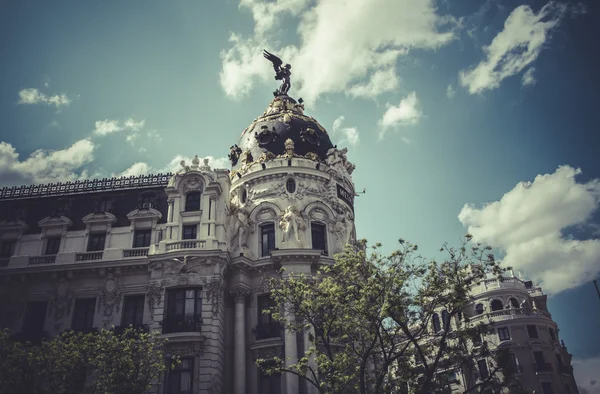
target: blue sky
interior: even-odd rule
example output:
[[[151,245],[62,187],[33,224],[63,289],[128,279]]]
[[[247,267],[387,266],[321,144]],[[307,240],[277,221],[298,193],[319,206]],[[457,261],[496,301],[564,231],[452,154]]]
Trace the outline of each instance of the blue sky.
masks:
[[[307,112],[328,129],[335,144],[349,147],[349,158],[358,166],[353,175],[357,190],[368,189],[356,202],[358,235],[393,248],[399,237],[418,243],[425,255],[435,256],[443,241],[454,243],[468,230],[479,240],[492,244],[502,259],[542,285],[551,296],[549,306],[581,374],[580,385],[592,392],[600,392],[589,380],[600,368],[600,343],[595,335],[600,324],[600,302],[590,281],[600,273],[599,206],[600,186],[598,87],[600,11],[596,1],[526,1],[294,0],[264,1],[256,0],[55,2],[3,0],[0,7],[0,185],[11,185],[170,170],[183,158],[211,156],[213,166],[226,166],[227,148],[236,142],[242,130],[265,109],[277,85],[271,69],[260,53],[264,47],[292,64],[292,96],[306,100]]]

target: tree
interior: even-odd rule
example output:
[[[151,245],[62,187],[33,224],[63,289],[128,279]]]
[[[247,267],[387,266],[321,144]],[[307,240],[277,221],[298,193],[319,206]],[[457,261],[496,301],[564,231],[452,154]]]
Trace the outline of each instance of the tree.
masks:
[[[147,390],[158,377],[167,369],[164,350],[165,341],[158,338],[158,332],[147,333],[129,327],[120,335],[111,330],[102,330],[98,333],[85,333],[69,331],[51,340],[43,342],[39,345],[14,341],[7,330],[1,331],[0,337],[0,394],[21,392],[35,394],[56,393],[67,394],[86,393],[140,394]]]
[[[263,313],[270,313],[291,332],[308,334],[309,343],[305,354],[292,364],[280,358],[257,360],[257,365],[269,374],[284,373],[297,375],[316,387],[320,393],[380,393],[401,392],[409,386],[412,393],[447,393],[453,370],[464,376],[464,394],[488,388],[498,389],[507,386],[510,371],[504,351],[490,348],[486,342],[477,347],[477,339],[490,330],[485,324],[471,325],[463,312],[470,301],[469,286],[485,278],[486,273],[503,274],[488,247],[472,243],[468,234],[458,248],[442,247],[445,257],[442,262],[428,261],[417,255],[417,246],[400,240],[400,249],[387,256],[381,255],[379,243],[368,252],[364,240],[355,249],[347,245],[342,254],[335,255],[334,264],[321,266],[315,276],[285,272],[267,281],[274,305]],[[477,380],[478,360],[489,359],[489,375]]]

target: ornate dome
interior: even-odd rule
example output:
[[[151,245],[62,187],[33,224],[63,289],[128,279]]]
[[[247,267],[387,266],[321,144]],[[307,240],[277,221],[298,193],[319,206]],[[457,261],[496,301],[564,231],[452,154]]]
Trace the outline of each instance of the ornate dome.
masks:
[[[231,147],[229,157],[232,164],[232,170],[238,170],[242,165],[254,162],[264,162],[279,156],[288,156],[293,148],[293,156],[300,156],[317,161],[322,161],[326,159],[328,150],[334,147],[325,129],[313,118],[303,115],[304,106],[287,95],[279,95],[273,99],[269,106],[262,116],[258,118],[247,128],[243,131],[239,143]]]

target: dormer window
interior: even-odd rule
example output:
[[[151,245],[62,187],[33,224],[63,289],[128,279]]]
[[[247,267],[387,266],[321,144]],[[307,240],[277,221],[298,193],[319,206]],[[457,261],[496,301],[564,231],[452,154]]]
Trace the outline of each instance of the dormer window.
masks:
[[[185,210],[186,212],[195,211],[199,211],[200,209],[200,202],[201,194],[198,190],[193,192],[189,192],[186,194],[185,205]]]
[[[103,233],[90,233],[89,235],[87,251],[100,251],[104,250],[105,247],[106,233],[102,232]]]
[[[61,241],[61,237],[49,237],[46,239],[46,243],[45,254],[48,255],[55,255],[59,253]]]
[[[95,212],[99,213],[102,212],[110,212],[112,209],[112,204],[110,200],[106,198],[102,199],[95,202]]]
[[[16,245],[16,240],[12,239],[13,240],[3,240],[0,245],[0,258],[9,258],[14,254]]]
[[[141,194],[139,198],[138,209],[147,209],[154,208],[156,205],[156,198],[155,194],[150,192],[146,192],[146,193]]]

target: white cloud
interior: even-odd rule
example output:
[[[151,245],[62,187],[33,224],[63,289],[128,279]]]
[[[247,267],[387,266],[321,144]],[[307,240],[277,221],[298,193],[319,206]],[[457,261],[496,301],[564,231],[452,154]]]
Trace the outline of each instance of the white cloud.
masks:
[[[574,369],[574,376],[579,387],[581,393],[594,394],[600,394],[600,357],[592,357],[594,358],[582,359],[572,359],[572,365]]]
[[[498,88],[501,81],[520,72],[536,60],[543,48],[551,32],[556,28],[568,9],[564,4],[549,2],[536,15],[528,5],[522,5],[516,8],[506,19],[503,30],[497,34],[489,46],[483,48],[487,58],[473,68],[460,71],[459,76],[461,85],[467,88],[470,94],[481,93],[486,90]]]
[[[41,92],[35,88],[26,88],[19,91],[19,104],[36,104],[41,103],[46,104],[51,106],[54,105],[57,109],[63,106],[68,106],[71,101],[65,94],[55,95],[48,96]]]
[[[345,118],[344,116],[340,116],[334,121],[332,129],[332,134],[339,134],[343,136],[339,143],[345,142],[344,141],[353,146],[355,146],[360,142],[359,135],[356,127],[348,128],[347,127],[343,128],[341,127],[343,122]]]
[[[136,132],[142,129],[145,124],[145,120],[137,121],[131,118],[129,118],[122,123],[117,120],[111,120],[107,119],[95,122],[95,128],[94,133],[98,135],[104,136],[110,134],[123,131],[132,131]],[[130,141],[129,137],[127,140]]]
[[[412,91],[409,95],[402,99],[398,105],[396,106],[386,103],[387,109],[379,123],[381,131],[380,134],[381,139],[387,130],[401,126],[416,125],[422,116],[422,113],[419,108],[419,101],[416,95],[416,92]]]
[[[456,92],[452,84],[450,84],[447,86],[446,93],[447,98],[451,99],[455,97],[456,93]]]
[[[139,162],[135,163],[125,170],[121,172],[112,174],[113,177],[127,176],[128,177],[133,175],[137,176],[147,174],[170,173],[168,172],[174,173],[178,171],[182,168],[180,163],[183,159],[187,165],[191,165],[192,158],[181,155],[177,155],[170,161],[166,165],[161,168],[154,167],[144,162]],[[211,168],[216,169],[226,168],[230,166],[229,159],[226,157],[216,158],[212,156],[208,156],[199,158],[201,167],[205,158],[209,160],[208,164]]]
[[[458,215],[460,221],[474,237],[476,241],[486,243],[504,252],[503,264],[524,272],[525,276],[539,283],[547,293],[553,294],[582,285],[598,275],[600,271],[600,239],[578,240],[563,236],[562,231],[571,227],[585,225],[600,203],[600,181],[596,179],[585,183],[577,183],[575,179],[581,171],[568,166],[561,166],[553,174],[537,175],[533,182],[521,182],[499,200],[485,205],[479,208],[466,204]]]
[[[394,67],[399,57],[407,54],[410,49],[437,49],[454,39],[457,21],[449,16],[438,15],[433,0],[414,1],[407,0],[320,0],[315,2],[283,0],[273,2],[242,0],[240,6],[251,8],[255,22],[255,35],[245,39],[235,34],[231,36],[232,48],[221,53],[222,65],[220,80],[225,93],[231,97],[240,97],[251,91],[255,79],[272,82],[274,89],[273,72],[269,63],[262,58],[261,52],[264,47],[292,65],[292,89],[295,96],[304,98],[309,106],[320,96],[327,93],[345,92],[354,96],[369,97],[397,88],[398,80]],[[299,37],[299,44],[282,47],[268,46],[267,42],[278,43],[277,21],[284,15],[290,16],[288,23],[296,27]]]
[[[112,176],[121,177],[126,176],[124,177],[144,175],[152,173],[151,167],[147,163],[143,162],[137,162],[125,170],[117,174],[113,174]]]
[[[0,184],[5,185],[28,184],[34,184],[63,181],[72,181],[88,177],[86,171],[81,169],[86,164],[92,162],[95,145],[88,139],[82,139],[67,148],[59,150],[36,150],[24,161],[19,161],[19,154],[11,144],[6,142],[0,142]]]
[[[535,75],[534,77],[535,68],[531,67],[523,74],[522,79],[522,85],[525,86],[534,85],[536,82]]]

